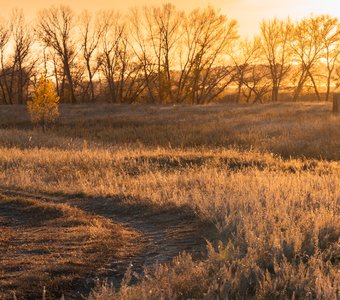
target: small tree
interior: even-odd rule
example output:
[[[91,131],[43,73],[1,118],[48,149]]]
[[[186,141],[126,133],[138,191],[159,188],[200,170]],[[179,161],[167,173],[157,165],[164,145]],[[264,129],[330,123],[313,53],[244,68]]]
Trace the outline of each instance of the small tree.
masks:
[[[41,124],[44,132],[46,128],[46,124],[54,121],[59,115],[59,98],[56,93],[54,83],[50,80],[43,76],[39,81],[35,89],[34,94],[32,100],[27,102],[28,109],[31,116],[32,123],[36,123]]]

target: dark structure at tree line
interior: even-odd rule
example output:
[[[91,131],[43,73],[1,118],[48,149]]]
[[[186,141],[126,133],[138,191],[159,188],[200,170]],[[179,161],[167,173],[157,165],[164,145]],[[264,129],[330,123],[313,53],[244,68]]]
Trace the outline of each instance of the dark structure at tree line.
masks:
[[[10,19],[0,21],[0,104],[26,103],[30,96],[32,89],[43,73],[54,81],[62,102],[84,102],[107,101],[118,103],[144,102],[153,103],[180,103],[203,104],[219,98],[230,97],[234,100],[252,102],[277,101],[281,98],[297,101],[306,93],[315,95],[316,100],[329,100],[332,91],[336,90],[340,81],[340,25],[338,19],[328,16],[312,16],[297,22],[274,20],[262,22],[260,35],[251,40],[239,38],[237,31],[237,22],[229,19],[213,8],[198,9],[187,13],[178,10],[173,6],[169,4],[158,7],[147,7],[132,10],[126,15],[111,11],[103,11],[93,15],[86,11],[77,15],[67,6],[51,7],[40,12],[33,23],[28,24],[21,10],[14,10]]]

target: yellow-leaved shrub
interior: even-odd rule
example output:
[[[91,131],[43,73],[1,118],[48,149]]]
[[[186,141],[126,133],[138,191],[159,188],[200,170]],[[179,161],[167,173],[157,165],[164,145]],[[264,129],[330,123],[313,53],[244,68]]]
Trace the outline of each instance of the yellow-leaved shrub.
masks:
[[[45,130],[46,124],[55,121],[59,114],[59,98],[55,90],[55,85],[52,80],[47,79],[45,76],[42,76],[37,85],[34,92],[33,96],[31,100],[27,102],[28,109],[33,123],[41,124],[43,129]]]

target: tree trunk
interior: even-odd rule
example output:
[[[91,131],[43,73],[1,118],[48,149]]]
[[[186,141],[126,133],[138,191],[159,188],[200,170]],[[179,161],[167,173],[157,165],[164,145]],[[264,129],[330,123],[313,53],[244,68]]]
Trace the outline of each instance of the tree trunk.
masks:
[[[90,101],[93,102],[94,102],[95,98],[94,87],[93,80],[93,76],[92,74],[90,60],[88,59],[87,58],[86,62],[88,74],[89,80],[90,96]],[[86,91],[87,93],[87,88]]]
[[[308,75],[310,78],[312,82],[315,92],[316,95],[319,102],[321,101],[321,97],[317,87],[317,85],[315,81],[313,76],[309,70],[308,71]]]
[[[304,70],[303,73],[300,78],[296,88],[294,92],[293,99],[294,102],[296,102],[299,98],[303,88],[305,82],[307,78],[307,76]]]
[[[276,85],[274,85],[272,89],[272,102],[278,102],[279,91],[279,87]]]
[[[20,104],[24,104],[23,93],[23,72],[21,64],[20,65],[18,71],[18,84],[17,91],[18,103]]]
[[[327,80],[327,87],[325,101],[329,102],[327,101],[329,101],[330,91],[331,81],[331,77],[332,76],[328,75]]]
[[[56,89],[58,97],[60,97],[61,93],[59,85],[59,80],[58,76],[57,63],[54,57],[53,58],[54,74],[55,77]],[[47,70],[46,72],[45,76],[47,74]]]
[[[333,112],[335,113],[339,113],[339,108],[340,104],[339,106],[340,98],[340,93],[334,93],[333,96]]]
[[[64,75],[66,75],[69,86],[69,92],[71,93],[70,97],[71,95],[71,103],[74,104],[76,103],[76,99],[74,91],[73,79],[71,73],[70,69],[68,64],[66,65],[65,66],[65,70],[66,74]]]

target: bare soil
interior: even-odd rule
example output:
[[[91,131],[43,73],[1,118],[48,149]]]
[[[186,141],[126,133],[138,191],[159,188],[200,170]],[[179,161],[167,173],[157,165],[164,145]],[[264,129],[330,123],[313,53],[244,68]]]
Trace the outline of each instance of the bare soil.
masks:
[[[82,195],[69,195],[33,193],[0,187],[0,299],[8,299],[14,292],[19,299],[35,299],[40,296],[45,285],[48,298],[60,297],[63,293],[67,299],[80,299],[89,292],[96,282],[108,279],[118,288],[129,266],[134,275],[131,283],[137,281],[145,267],[151,268],[157,263],[166,263],[183,251],[191,253],[197,259],[205,257],[206,239],[213,240],[216,234],[214,227],[197,219],[192,211],[185,207],[180,208],[170,207],[165,210],[138,204],[132,197],[120,196],[105,198],[89,198]]]

